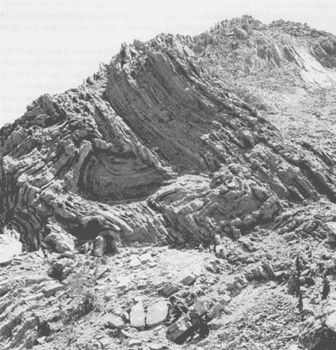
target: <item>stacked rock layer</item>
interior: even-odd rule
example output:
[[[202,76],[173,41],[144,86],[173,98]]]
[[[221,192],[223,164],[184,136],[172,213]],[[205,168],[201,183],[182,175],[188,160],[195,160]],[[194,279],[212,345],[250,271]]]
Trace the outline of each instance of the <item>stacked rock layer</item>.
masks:
[[[190,41],[169,35],[161,35],[146,44],[124,46],[109,66],[104,66],[80,87],[55,96],[43,95],[27,107],[27,112],[13,124],[1,128],[0,173],[0,225],[19,234],[28,251],[38,249],[50,231],[48,227],[55,225],[65,234],[72,234],[78,241],[94,239],[105,226],[113,239],[126,243],[134,241],[183,243],[187,241],[212,243],[216,234],[238,238],[258,225],[272,221],[289,202],[300,202],[306,199],[315,200],[324,195],[335,203],[336,197],[335,176],[332,171],[334,162],[327,154],[308,144],[294,144],[284,139],[276,128],[251,107],[211,78],[198,63]],[[96,235],[89,232],[90,220],[97,220]]]

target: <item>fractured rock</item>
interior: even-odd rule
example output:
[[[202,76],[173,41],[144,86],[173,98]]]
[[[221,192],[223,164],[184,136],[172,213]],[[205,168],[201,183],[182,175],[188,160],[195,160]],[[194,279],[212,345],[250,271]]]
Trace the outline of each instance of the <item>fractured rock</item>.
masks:
[[[332,141],[328,152],[305,141],[298,143],[287,139],[254,108],[256,103],[246,91],[253,90],[252,80],[259,84],[272,83],[272,92],[263,91],[269,100],[278,101],[277,90],[288,89],[275,81],[288,73],[290,78],[302,76],[299,84],[289,85],[293,91],[314,73],[317,82],[322,76],[335,83],[335,37],[315,30],[311,32],[313,39],[307,41],[300,25],[291,26],[287,22],[285,34],[277,23],[268,28],[248,18],[234,20],[228,27],[222,23],[208,33],[193,38],[162,34],[145,44],[124,45],[112,61],[79,87],[54,96],[44,95],[34,101],[23,116],[0,130],[0,261],[2,278],[9,271],[39,272],[43,267],[43,258],[29,253],[28,260],[5,254],[7,247],[21,253],[21,241],[26,252],[37,250],[45,243],[57,253],[70,252],[86,241],[87,251],[98,257],[116,252],[120,245],[133,245],[131,258],[88,259],[80,264],[88,273],[83,280],[98,284],[93,288],[100,298],[105,290],[110,290],[105,296],[109,308],[118,303],[130,312],[131,328],[142,329],[160,324],[166,319],[168,306],[164,301],[144,306],[140,301],[131,308],[128,301],[135,295],[128,289],[146,289],[143,293],[150,294],[172,276],[168,268],[159,276],[162,267],[161,255],[153,261],[151,251],[155,245],[202,247],[202,257],[208,256],[207,247],[215,245],[218,257],[225,259],[225,265],[209,264],[209,271],[222,274],[196,278],[189,272],[174,279],[186,287],[180,294],[188,297],[192,290],[224,294],[210,311],[212,317],[218,315],[231,300],[226,295],[228,289],[234,296],[255,277],[261,283],[271,277],[287,279],[288,267],[277,268],[275,274],[271,264],[250,253],[261,249],[274,262],[278,260],[277,245],[287,239],[286,248],[300,245],[302,240],[315,237],[323,241],[328,234],[327,251],[336,241],[335,219],[329,210],[336,201],[335,149]],[[47,342],[55,338],[43,337],[39,317],[35,317],[35,309],[42,315],[45,302],[53,309],[48,319],[56,319],[67,293],[63,293],[61,303],[52,295],[69,286],[47,279],[45,275],[6,281],[0,285],[1,305],[1,345],[4,349],[31,348],[37,343]],[[53,261],[50,276],[61,280],[73,271],[81,257],[64,255]],[[322,268],[333,270],[335,264],[329,253],[313,255],[314,243],[312,239],[309,258],[318,258],[315,276],[318,283]],[[99,342],[94,327],[89,327],[84,344],[97,348],[115,346],[112,339]],[[190,325],[186,319],[169,327],[170,338],[181,341]],[[325,313],[310,341],[311,349],[325,325],[335,332],[333,315]],[[121,310],[122,320],[110,314],[106,324],[117,329],[129,320]],[[302,202],[304,213],[275,221],[286,208],[299,209]],[[159,292],[168,297],[181,289],[180,285],[168,282]],[[326,216],[313,213],[320,203],[313,203],[323,195],[326,199]],[[145,337],[132,340],[132,334],[124,332],[131,342],[122,345],[140,347]],[[17,231],[19,235],[6,245],[5,230]],[[117,267],[113,271],[96,267],[99,260]],[[230,65],[217,63],[234,60],[234,85],[230,79]],[[286,234],[278,241],[268,242],[272,231]],[[310,123],[324,138],[326,133],[315,120]],[[240,348],[239,341],[249,341],[239,336],[228,346]],[[67,346],[79,348],[75,332]],[[321,137],[302,135],[313,143],[320,143]],[[307,283],[307,276],[302,265],[301,281]],[[68,311],[77,311],[75,301],[69,305]],[[147,270],[154,265],[153,282]],[[309,88],[299,98],[311,97]],[[263,75],[248,77],[248,71],[256,74],[260,71]],[[39,262],[33,266],[27,263],[30,258]],[[271,348],[276,342],[269,333],[270,344]],[[129,273],[134,268],[134,276],[119,277]],[[239,89],[239,78],[247,89]],[[241,295],[240,301],[249,296],[247,292]],[[220,323],[213,322],[211,328],[219,327]],[[257,306],[256,302],[251,308],[251,315]],[[320,111],[325,115],[329,106]],[[152,248],[143,249],[144,243]],[[189,288],[195,281],[197,286]]]
[[[130,314],[130,322],[132,326],[140,330],[142,330],[145,328],[146,322],[146,314],[143,303],[141,302],[136,303],[131,309]]]
[[[219,302],[222,303],[220,304],[224,306],[226,305],[231,301],[231,297],[227,295],[222,296],[219,300]]]
[[[95,238],[94,242],[94,246],[93,255],[98,257],[102,257],[104,254],[106,248],[106,244],[105,239],[101,236],[99,236]]]
[[[128,275],[126,276],[122,276],[118,277],[118,281],[117,288],[125,288],[129,287],[132,282],[133,278],[133,276],[132,275]]]
[[[177,321],[171,325],[167,328],[166,335],[168,340],[178,342],[178,339],[186,333],[186,331],[192,327],[192,324],[188,316],[183,316]]]
[[[59,253],[63,253],[67,251],[71,251],[74,250],[75,246],[75,241],[73,236],[66,232],[57,224],[53,223],[54,224],[49,224],[45,227],[51,232],[45,237],[44,241],[47,245],[49,247],[53,250]]]
[[[161,292],[164,296],[168,297],[180,290],[180,287],[178,285],[171,282],[167,282],[161,290]]]
[[[104,324],[107,328],[118,329],[123,327],[124,326],[124,322],[121,317],[114,315],[110,314],[106,314],[101,317],[100,322]]]
[[[192,285],[196,280],[196,276],[192,275],[188,275],[184,277],[180,280],[180,283],[184,284],[182,285],[188,286]]]
[[[214,305],[211,309],[209,313],[209,317],[212,319],[216,317],[219,317],[220,316],[220,312],[223,310],[224,310],[223,304],[222,303],[218,303]]]
[[[0,173],[3,185],[0,189],[0,225],[14,225],[19,232],[27,250],[35,250],[40,247],[47,218],[53,218],[78,239],[95,239],[101,232],[102,226],[96,230],[84,225],[87,217],[103,219],[115,238],[125,242],[170,243],[184,243],[191,238],[196,243],[213,243],[214,236],[220,233],[222,222],[228,222],[228,235],[235,240],[262,222],[268,223],[282,212],[281,200],[298,202],[323,195],[336,202],[336,176],[328,170],[334,161],[324,152],[320,152],[306,142],[296,145],[284,139],[278,130],[250,105],[209,77],[201,62],[190,58],[197,41],[163,34],[142,46],[125,45],[107,67],[100,69],[97,79],[89,79],[79,87],[54,96],[45,94],[34,101],[24,115],[13,124],[1,129]],[[276,60],[280,65],[289,63],[286,49],[301,62],[296,51],[279,43],[281,48],[266,61],[250,47],[258,64]],[[245,30],[238,28],[234,31],[235,38],[245,42]],[[333,63],[332,57],[325,53]]]
[[[149,305],[147,309],[146,322],[147,327],[151,328],[152,327],[162,324],[163,322],[167,320],[169,309],[169,303],[165,301],[158,301],[153,304]]]

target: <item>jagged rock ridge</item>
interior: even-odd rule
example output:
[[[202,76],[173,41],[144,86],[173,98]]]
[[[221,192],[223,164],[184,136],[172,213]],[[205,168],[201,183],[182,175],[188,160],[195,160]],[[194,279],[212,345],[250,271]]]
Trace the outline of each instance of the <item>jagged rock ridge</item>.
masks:
[[[279,21],[266,26],[248,16],[221,22],[208,32],[195,37],[162,34],[147,43],[136,41],[131,45],[123,45],[117,56],[79,87],[54,96],[43,95],[26,108],[28,112],[14,123],[1,129],[0,168],[0,221],[2,232],[0,243],[0,343],[3,349],[99,348],[106,349],[139,346],[144,350],[180,347],[171,342],[181,330],[161,325],[168,317],[168,296],[174,294],[190,302],[193,293],[206,300],[212,313],[226,312],[226,316],[212,321],[210,337],[198,346],[229,350],[250,348],[271,349],[287,347],[299,350],[298,340],[308,349],[315,349],[335,334],[335,292],[325,302],[321,301],[322,276],[328,272],[335,276],[335,182],[333,144],[327,149],[319,147],[321,136],[302,139],[297,134],[286,139],[270,121],[276,119],[305,92],[307,100],[298,101],[299,108],[323,87],[334,84],[335,36],[295,23]],[[303,311],[298,313],[295,292],[295,272],[297,261],[302,272],[301,284]],[[215,259],[212,251],[189,249],[190,245],[207,245],[217,239],[216,234],[222,236]],[[155,243],[173,243],[188,249],[154,248]],[[41,251],[19,254],[22,241],[27,252],[42,247],[46,258]],[[327,101],[328,90],[323,90],[321,104]],[[95,256],[80,254],[83,249]],[[292,104],[286,102],[293,95]]]
[[[1,129],[1,225],[18,232],[28,251],[38,249],[46,234],[46,225],[51,222],[58,223],[68,232],[83,238],[88,216],[103,221],[111,230],[115,239],[125,242],[136,241],[172,241],[183,242],[187,239],[209,242],[216,233],[234,238],[246,233],[257,224],[273,220],[280,212],[286,200],[297,202],[325,195],[335,202],[335,176],[332,171],[334,161],[325,153],[308,144],[298,145],[285,140],[276,128],[260,115],[258,111],[226,89],[219,79],[214,80],[200,65],[193,49],[198,39],[171,35],[161,35],[146,44],[124,45],[116,57],[80,87],[55,96],[43,95],[29,106],[24,116],[11,125]],[[267,56],[259,55],[261,59],[267,60]]]

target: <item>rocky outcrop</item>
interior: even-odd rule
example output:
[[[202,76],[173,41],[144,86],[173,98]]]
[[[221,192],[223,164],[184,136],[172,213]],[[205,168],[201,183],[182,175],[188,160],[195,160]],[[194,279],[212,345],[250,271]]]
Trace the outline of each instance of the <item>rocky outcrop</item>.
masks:
[[[319,313],[307,319],[303,326],[303,328],[299,338],[301,344],[309,350],[319,348],[327,348],[327,347],[335,344],[336,330],[336,322],[335,299],[335,294],[334,292],[330,295],[328,300],[323,302],[322,307]]]
[[[140,347],[144,350],[175,349],[198,329],[196,296],[210,314],[209,335],[204,341],[197,335],[185,347],[238,349],[253,348],[267,349],[298,348],[317,349],[336,339],[335,285],[336,199],[335,147],[333,143],[334,110],[332,105],[310,119],[294,113],[306,103],[314,108],[331,102],[335,96],[329,90],[310,95],[309,89],[333,82],[335,62],[334,36],[299,24],[275,22],[268,26],[245,16],[241,19],[221,22],[208,32],[195,37],[162,34],[147,43],[136,41],[131,45],[123,45],[117,56],[79,87],[54,96],[44,95],[33,102],[21,118],[0,130],[0,291],[0,349],[115,349]],[[279,115],[272,114],[255,95],[246,95],[247,90],[285,98],[298,108],[288,117],[296,126],[286,139],[269,120],[281,125],[281,111],[288,112],[280,102]],[[188,308],[187,316],[172,323],[171,295],[181,300]],[[305,133],[315,130],[309,137],[301,139],[299,129],[308,123]],[[321,141],[324,136],[331,147],[326,150]],[[327,125],[323,114],[331,116]]]
[[[50,232],[44,240],[44,243],[51,248],[51,249],[60,253],[64,253],[64,252],[73,250],[75,248],[75,244],[73,236],[66,232],[60,227],[56,224],[50,224],[46,225],[46,227],[47,231],[49,228]]]
[[[330,169],[333,164],[332,159],[308,144],[298,145],[285,140],[277,129],[248,104],[210,77],[196,58],[196,39],[161,35],[146,44],[124,45],[116,57],[80,87],[55,96],[43,95],[27,107],[26,115],[1,130],[0,194],[1,227],[10,226],[20,234],[26,250],[38,249],[49,233],[46,242],[57,239],[46,229],[49,222],[56,223],[64,233],[75,235],[77,246],[84,241],[94,240],[108,228],[112,241],[125,243],[133,241],[148,242],[212,242],[216,233],[236,239],[259,224],[270,222],[281,212],[284,201],[300,202],[306,199],[314,200],[326,195],[332,202],[336,200],[335,176]],[[98,238],[99,248],[95,254],[101,255],[107,242]],[[99,218],[97,225],[90,226],[87,218]],[[236,30],[237,39],[244,40],[245,34]]]

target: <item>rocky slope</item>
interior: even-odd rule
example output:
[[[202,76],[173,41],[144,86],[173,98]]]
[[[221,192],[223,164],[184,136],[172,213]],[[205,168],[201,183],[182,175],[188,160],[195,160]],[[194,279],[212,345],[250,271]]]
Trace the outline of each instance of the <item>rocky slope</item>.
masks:
[[[332,271],[334,262],[331,252],[335,239],[336,176],[334,169],[333,89],[335,80],[335,37],[303,25],[279,21],[266,26],[246,15],[242,18],[220,23],[208,32],[194,38],[161,34],[147,43],[124,44],[117,56],[79,87],[54,96],[44,95],[33,101],[21,118],[1,129],[0,206],[2,280],[0,290],[0,340],[5,349],[95,348],[100,349],[136,346],[144,349],[179,348],[166,335],[168,284],[176,284],[174,291],[187,300],[192,292],[202,295],[210,308],[227,314],[213,322],[212,331],[207,340],[186,345],[228,349],[242,349],[248,346],[263,349],[277,349],[284,345],[299,348],[299,341],[310,350],[324,339],[325,319],[334,314],[319,298],[324,271]],[[297,301],[286,289],[298,254],[308,280],[303,279],[305,315],[294,313]],[[205,248],[215,243],[216,234],[222,238],[216,261],[212,253],[194,250],[201,244]],[[313,323],[316,314],[323,315],[318,324]],[[310,324],[305,324],[308,314],[312,317]],[[252,313],[257,313],[253,319],[245,318]],[[14,256],[21,249],[27,253]],[[324,136],[318,134],[317,123]]]

